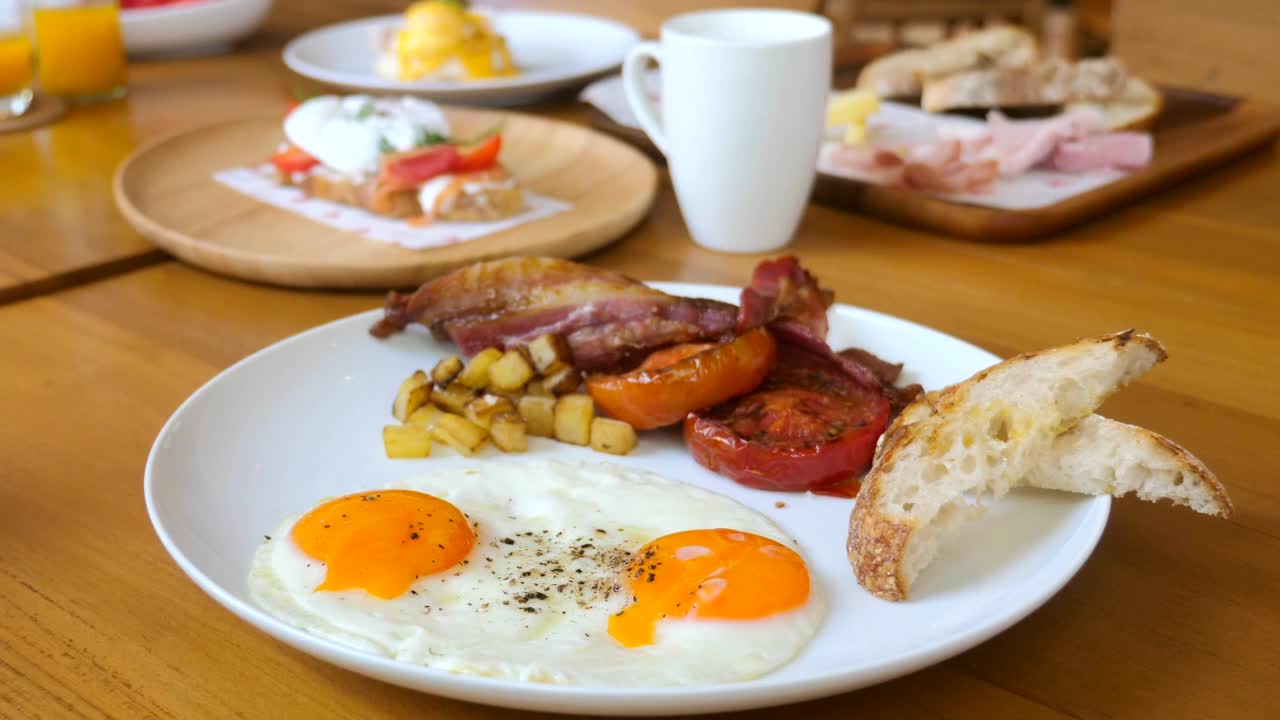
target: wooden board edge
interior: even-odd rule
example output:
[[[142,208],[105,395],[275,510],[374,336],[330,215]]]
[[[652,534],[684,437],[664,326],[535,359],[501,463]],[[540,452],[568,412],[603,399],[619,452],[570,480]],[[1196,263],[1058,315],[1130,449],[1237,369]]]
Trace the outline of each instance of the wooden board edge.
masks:
[[[642,163],[645,190],[631,207],[625,208],[614,221],[567,238],[546,239],[514,253],[509,251],[480,253],[469,259],[444,262],[427,258],[399,267],[382,267],[357,270],[283,258],[274,258],[271,265],[262,264],[260,257],[237,249],[218,246],[215,251],[208,250],[200,239],[164,227],[147,216],[129,199],[124,186],[130,164],[147,152],[189,133],[227,125],[277,119],[254,116],[210,123],[165,135],[142,144],[120,162],[112,176],[111,187],[113,201],[127,223],[137,232],[162,250],[191,265],[233,278],[283,287],[348,290],[382,290],[417,286],[429,275],[439,274],[473,262],[513,255],[537,255],[550,253],[575,257],[597,250],[620,239],[646,218],[655,203],[659,184],[658,169],[649,157],[623,140],[604,134],[601,138],[636,152],[646,161]],[[442,105],[442,109],[517,114],[497,109]],[[564,122],[529,114],[532,118],[551,123]],[[590,133],[592,127],[576,126]]]

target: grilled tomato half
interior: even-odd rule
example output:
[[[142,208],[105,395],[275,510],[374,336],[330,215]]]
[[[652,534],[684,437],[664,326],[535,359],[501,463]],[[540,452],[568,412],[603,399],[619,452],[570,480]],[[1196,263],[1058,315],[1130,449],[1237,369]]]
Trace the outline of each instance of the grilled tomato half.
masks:
[[[697,463],[752,488],[789,491],[814,491],[851,496],[857,492],[855,477],[869,469],[877,440],[889,423],[890,403],[883,390],[853,377],[836,362],[816,352],[787,343],[779,343],[775,365],[758,389],[705,411],[689,414],[684,425],[685,442]]]
[[[597,405],[610,415],[639,429],[650,429],[678,423],[692,411],[708,408],[753,390],[764,380],[774,362],[776,347],[774,339],[765,328],[756,328],[726,343],[681,345],[655,352],[636,370],[624,374],[595,376],[587,380],[587,389]]]

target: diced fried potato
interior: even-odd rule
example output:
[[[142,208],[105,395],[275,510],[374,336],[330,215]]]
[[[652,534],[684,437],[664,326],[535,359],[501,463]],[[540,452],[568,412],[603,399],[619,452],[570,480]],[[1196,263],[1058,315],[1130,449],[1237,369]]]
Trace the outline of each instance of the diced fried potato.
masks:
[[[594,413],[594,406],[591,396],[583,394],[570,394],[560,397],[556,402],[554,413],[554,437],[563,442],[584,446],[588,444],[590,439],[591,423]]]
[[[554,410],[556,403],[555,397],[526,395],[518,401],[518,410],[526,425],[527,434],[542,437],[554,437]]]
[[[509,350],[489,366],[489,387],[494,390],[510,392],[521,390],[534,376],[534,370],[529,361],[522,352],[515,350]]]
[[[469,457],[475,454],[484,443],[487,437],[487,431],[483,428],[458,415],[445,414],[437,425],[430,430],[431,436],[440,441],[445,443],[461,454]]]
[[[386,457],[396,459],[421,458],[429,457],[431,450],[431,438],[428,430],[424,427],[416,425],[388,425],[383,427],[382,433]]]
[[[590,436],[590,445],[595,451],[619,455],[625,455],[635,448],[637,441],[637,435],[635,429],[627,423],[619,420],[597,417],[591,421]]]
[[[533,379],[527,383],[524,389],[524,393],[528,395],[547,397],[553,397],[552,393],[546,389],[544,382],[540,379]]]
[[[506,398],[490,394],[486,394],[471,401],[465,406],[463,415],[471,422],[485,429],[489,429],[495,416],[504,413],[515,413],[515,405]]]
[[[406,424],[419,426],[429,430],[432,427],[438,424],[440,418],[447,413],[435,405],[429,403],[421,407],[412,413],[406,421]]]
[[[545,388],[554,395],[564,395],[575,392],[581,384],[582,380],[581,373],[573,367],[565,367],[553,375],[544,378],[543,383]]]
[[[431,372],[431,376],[434,383],[439,386],[444,386],[450,383],[463,369],[463,361],[457,355],[451,355],[439,361],[433,368]]]
[[[416,410],[428,401],[431,390],[426,373],[421,370],[417,370],[400,384],[395,398],[393,402],[392,413],[397,420],[403,422]]]
[[[475,389],[482,389],[489,383],[489,367],[504,355],[500,349],[491,347],[484,350],[472,357],[457,377],[457,381],[468,387]]]
[[[441,408],[457,415],[463,415],[466,404],[476,397],[477,391],[458,382],[454,382],[442,388],[437,388],[431,392],[431,401]]]
[[[510,411],[493,416],[490,432],[491,438],[496,446],[504,452],[523,452],[527,451],[526,424],[517,413]]]
[[[528,346],[528,352],[538,373],[545,376],[555,374],[564,368],[572,365],[572,357],[570,348],[566,340],[561,335],[545,334],[532,341]]]

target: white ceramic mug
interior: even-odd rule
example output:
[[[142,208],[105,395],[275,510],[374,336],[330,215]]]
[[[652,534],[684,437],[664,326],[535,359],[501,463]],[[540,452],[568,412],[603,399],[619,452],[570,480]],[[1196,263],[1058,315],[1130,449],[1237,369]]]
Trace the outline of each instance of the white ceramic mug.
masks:
[[[831,23],[820,15],[780,10],[736,9],[688,13],[669,20],[662,26],[660,43],[644,42],[632,49],[623,66],[623,83],[630,106],[652,141],[666,156],[679,204],[694,241],[702,246],[726,252],[763,252],[776,250],[789,242],[804,210],[815,176],[831,79]],[[661,121],[645,88],[644,75],[650,58],[660,64]]]

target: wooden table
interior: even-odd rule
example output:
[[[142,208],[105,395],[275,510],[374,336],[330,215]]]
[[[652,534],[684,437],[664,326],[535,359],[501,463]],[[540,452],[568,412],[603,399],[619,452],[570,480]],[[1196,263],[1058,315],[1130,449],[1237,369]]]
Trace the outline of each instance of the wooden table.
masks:
[[[189,582],[165,554],[147,523],[141,496],[142,469],[149,446],[169,413],[202,383],[245,354],[308,327],[377,305],[375,294],[300,292],[250,285],[210,275],[164,259],[129,231],[111,207],[107,178],[137,139],[282,102],[291,83],[271,48],[297,28],[275,19],[248,52],[226,58],[134,67],[129,101],[78,111],[59,125],[32,134],[0,137],[0,339],[0,397],[6,410],[0,442],[0,717],[269,717],[506,718],[526,715],[423,696],[337,669],[276,643],[233,618]],[[819,207],[807,211],[793,249],[845,301],[921,322],[1004,354],[1132,326],[1151,332],[1167,344],[1172,358],[1104,408],[1109,415],[1155,428],[1185,443],[1219,473],[1236,501],[1237,515],[1227,522],[1129,500],[1118,502],[1097,552],[1075,579],[1043,608],[996,639],[939,666],[866,690],[752,717],[793,712],[829,718],[1273,718],[1280,693],[1280,496],[1272,456],[1280,441],[1280,158],[1269,150],[1045,243],[1022,247],[970,245]],[[741,284],[758,258],[717,255],[691,245],[668,185],[646,223],[589,261],[643,278]],[[539,111],[580,121],[581,110],[563,103]]]

